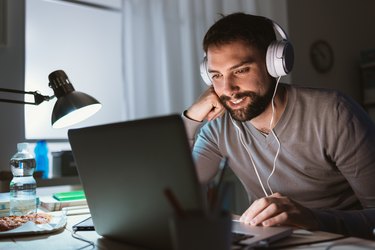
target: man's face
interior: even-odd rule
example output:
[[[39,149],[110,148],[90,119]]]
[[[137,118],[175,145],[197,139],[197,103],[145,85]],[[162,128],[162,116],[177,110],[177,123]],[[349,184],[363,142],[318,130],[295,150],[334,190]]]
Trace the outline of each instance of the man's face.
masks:
[[[271,101],[275,86],[273,78],[268,73],[266,69],[265,58],[258,50],[241,41],[236,41],[225,45],[209,47],[207,53],[207,64],[209,73],[216,93],[225,107],[231,114],[233,118],[239,121],[248,121],[263,113]]]

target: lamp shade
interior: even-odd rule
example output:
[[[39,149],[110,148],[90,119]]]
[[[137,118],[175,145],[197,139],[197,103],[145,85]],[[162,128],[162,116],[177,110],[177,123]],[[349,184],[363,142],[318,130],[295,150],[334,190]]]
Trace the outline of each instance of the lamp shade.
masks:
[[[75,124],[84,120],[96,113],[100,109],[102,105],[94,98],[84,93],[75,90],[64,71],[59,70],[52,72],[49,76],[49,85],[53,90],[57,100],[53,109],[51,121],[53,128],[61,128],[69,126]]]

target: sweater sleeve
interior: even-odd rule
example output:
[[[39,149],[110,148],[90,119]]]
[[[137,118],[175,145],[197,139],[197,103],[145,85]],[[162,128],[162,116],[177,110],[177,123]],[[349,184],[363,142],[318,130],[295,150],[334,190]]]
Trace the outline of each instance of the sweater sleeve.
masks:
[[[332,158],[331,158],[350,185],[357,198],[362,205],[362,209],[356,210],[350,209],[345,211],[329,209],[313,210],[320,224],[320,230],[343,234],[349,236],[353,236],[371,239],[375,238],[373,232],[375,228],[375,188],[374,184],[375,176],[375,126],[367,114],[353,101],[343,96],[339,96],[338,106],[336,107],[337,121],[335,121],[335,129],[331,130],[335,135],[332,139],[327,151]]]
[[[193,148],[197,132],[201,126],[202,126],[203,122],[193,121],[195,120],[190,119],[185,115],[186,111],[184,111],[181,115],[183,121],[185,126],[185,128],[189,142],[191,148]]]
[[[322,210],[312,209],[313,213],[318,221],[320,226],[319,230],[324,231],[341,234],[347,236],[362,237],[360,238],[374,239],[375,237],[374,233],[375,227],[375,209],[368,209],[347,211],[331,210]]]
[[[332,138],[327,151],[340,172],[344,175],[361,204],[363,208],[375,208],[375,187],[374,183],[375,177],[375,126],[368,115],[356,103],[352,102],[348,99],[342,98],[337,108],[338,117],[334,131],[337,135]]]
[[[208,123],[195,121],[186,117],[185,112],[181,115],[183,120],[187,134],[190,146],[192,150],[193,157],[196,167],[199,181],[203,184],[207,184],[214,176],[218,168],[219,162],[221,159],[216,144],[203,139],[202,134],[198,137],[198,130],[201,131],[202,126]]]

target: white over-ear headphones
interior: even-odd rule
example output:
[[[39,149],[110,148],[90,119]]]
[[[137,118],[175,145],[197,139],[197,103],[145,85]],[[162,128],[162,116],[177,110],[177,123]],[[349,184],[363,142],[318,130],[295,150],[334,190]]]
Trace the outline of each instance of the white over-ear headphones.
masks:
[[[281,36],[283,40],[275,40],[268,46],[266,54],[266,65],[268,73],[275,78],[283,76],[288,74],[292,69],[294,61],[294,52],[292,44],[288,40],[287,34],[282,28],[282,27],[275,22],[271,20],[273,23],[274,28]],[[202,78],[207,85],[211,85],[212,84],[210,76],[208,71],[207,64],[207,59],[206,55],[205,55],[200,66],[200,73]]]

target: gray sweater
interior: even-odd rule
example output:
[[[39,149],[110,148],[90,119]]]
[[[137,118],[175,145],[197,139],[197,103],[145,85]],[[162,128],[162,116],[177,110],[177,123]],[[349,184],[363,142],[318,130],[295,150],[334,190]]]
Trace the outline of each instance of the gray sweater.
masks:
[[[269,195],[273,191],[285,195],[314,211],[321,225],[321,230],[350,235],[370,238],[375,224],[375,125],[359,105],[349,98],[336,91],[293,86],[282,84],[287,90],[288,100],[285,111],[274,129],[281,145],[279,154],[276,161],[274,173],[269,177],[273,169],[275,156],[279,147],[276,139],[272,133],[266,136],[261,133],[248,122],[239,122],[232,120],[228,112],[221,117],[204,124],[190,120],[184,116],[183,117],[193,149],[193,154],[196,164],[199,178],[202,183],[207,183],[216,173],[219,163],[223,156],[229,157],[229,165],[245,187],[251,202],[265,195],[262,185]],[[261,181],[257,178],[256,171],[258,172]]]

